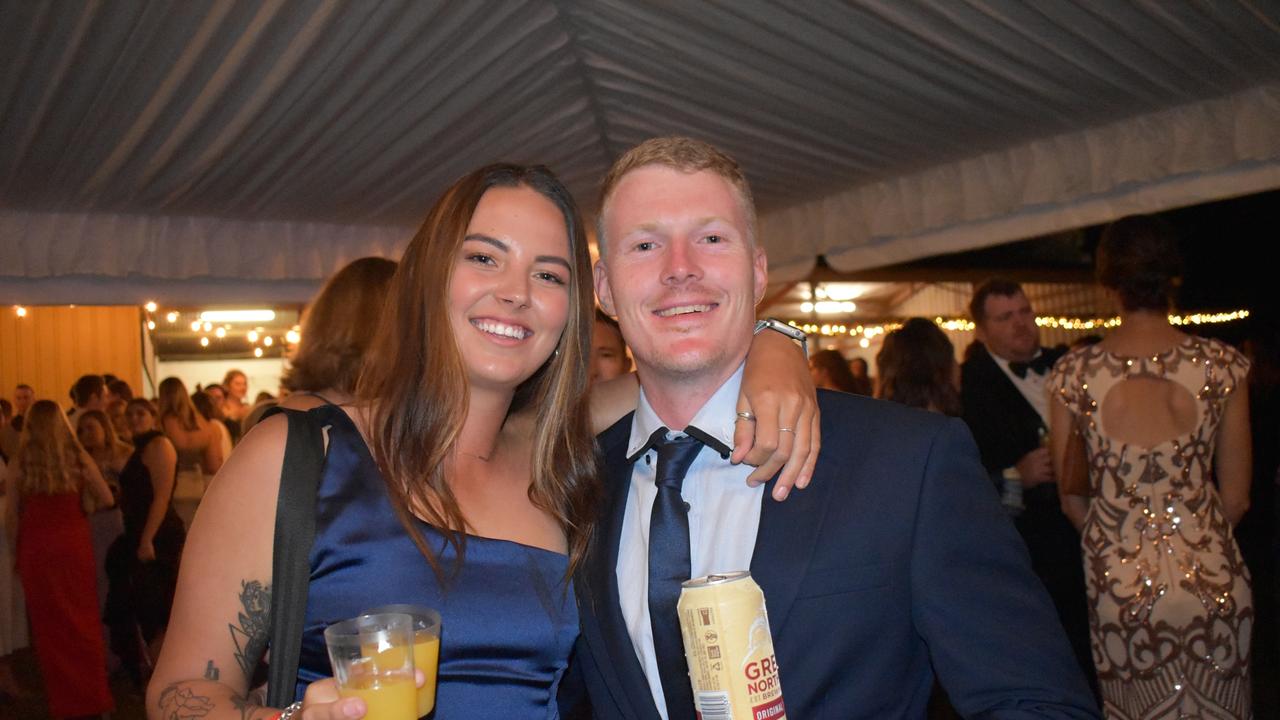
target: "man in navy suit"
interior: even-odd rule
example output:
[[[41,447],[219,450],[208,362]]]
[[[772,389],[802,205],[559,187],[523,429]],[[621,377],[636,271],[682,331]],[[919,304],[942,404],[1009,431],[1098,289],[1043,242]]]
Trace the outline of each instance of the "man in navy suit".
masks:
[[[617,316],[636,363],[643,394],[637,410],[600,436],[606,496],[591,555],[575,579],[583,628],[576,657],[597,718],[693,719],[694,705],[673,610],[680,579],[748,568],[765,595],[788,718],[922,718],[936,672],[957,710],[971,718],[1094,718],[1098,714],[1044,592],[986,480],[972,441],[961,421],[852,395],[819,393],[824,443],[810,487],[781,503],[768,499],[769,486],[751,488],[742,482],[751,469],[727,461],[735,422],[744,421],[734,404],[756,312],[767,282],[767,260],[754,239],[755,212],[749,188],[736,162],[704,143],[683,138],[661,138],[643,143],[617,161],[603,184],[596,286],[605,311]]]

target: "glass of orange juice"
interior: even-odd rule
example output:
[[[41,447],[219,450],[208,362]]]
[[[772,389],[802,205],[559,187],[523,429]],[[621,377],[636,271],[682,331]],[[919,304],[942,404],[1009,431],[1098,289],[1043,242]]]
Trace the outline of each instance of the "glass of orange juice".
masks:
[[[361,697],[367,705],[366,720],[414,720],[418,717],[412,645],[414,637],[412,617],[401,613],[364,614],[329,626],[324,633],[332,668],[342,697]]]
[[[437,611],[426,607],[406,604],[396,604],[379,607],[369,613],[394,613],[407,614],[412,618],[414,632],[413,651],[415,668],[423,673],[425,680],[424,684],[417,689],[417,703],[418,717],[423,717],[433,710],[436,691],[438,662],[440,645],[441,617]]]

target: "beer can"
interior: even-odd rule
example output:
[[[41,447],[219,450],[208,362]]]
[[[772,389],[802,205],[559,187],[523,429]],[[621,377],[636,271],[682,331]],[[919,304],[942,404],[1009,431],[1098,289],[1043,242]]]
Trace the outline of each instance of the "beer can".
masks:
[[[786,720],[777,664],[762,591],[746,570],[700,577],[684,582],[677,606],[696,709],[700,720]]]

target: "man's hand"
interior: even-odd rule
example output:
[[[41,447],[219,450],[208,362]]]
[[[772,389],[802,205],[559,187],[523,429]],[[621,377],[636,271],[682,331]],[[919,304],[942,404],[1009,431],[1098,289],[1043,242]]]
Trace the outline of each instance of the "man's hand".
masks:
[[[1047,483],[1054,482],[1055,478],[1053,473],[1052,460],[1048,448],[1040,447],[1028,453],[1018,460],[1015,466],[1020,476],[1020,482],[1025,487],[1032,487]]]

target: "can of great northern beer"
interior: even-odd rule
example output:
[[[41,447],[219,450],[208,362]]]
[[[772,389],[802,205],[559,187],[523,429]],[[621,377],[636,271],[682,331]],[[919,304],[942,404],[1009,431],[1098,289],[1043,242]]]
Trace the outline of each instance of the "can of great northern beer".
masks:
[[[746,570],[697,578],[684,582],[677,606],[696,709],[700,720],[786,720],[777,664],[762,591]]]

